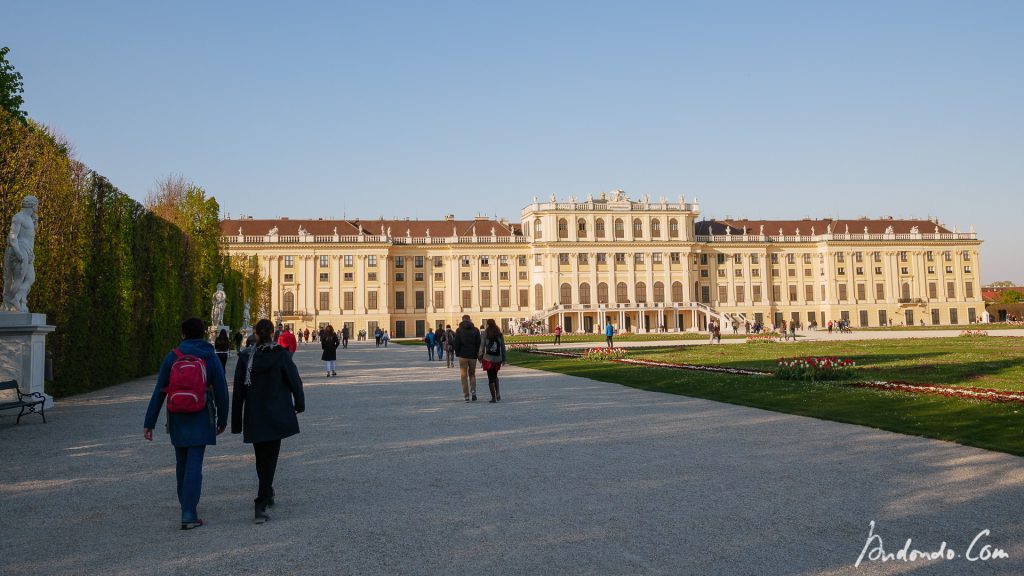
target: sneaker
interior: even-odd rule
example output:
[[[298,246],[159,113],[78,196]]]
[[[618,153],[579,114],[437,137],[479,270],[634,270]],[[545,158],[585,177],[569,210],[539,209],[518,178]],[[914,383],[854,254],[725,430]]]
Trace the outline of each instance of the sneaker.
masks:
[[[489,403],[496,403],[496,399],[492,397],[493,398],[489,400]]]
[[[336,372],[332,371],[331,374],[331,376],[335,376],[337,375]]]
[[[472,401],[477,401],[477,397],[475,393],[472,396]]]
[[[180,530],[189,530],[194,529],[200,527],[204,524],[202,519],[198,519],[194,522],[185,522],[181,523]]]
[[[470,402],[470,398],[471,397],[467,396],[463,398],[465,402]]]
[[[500,402],[501,400],[501,399],[500,395],[497,395],[496,400]]]

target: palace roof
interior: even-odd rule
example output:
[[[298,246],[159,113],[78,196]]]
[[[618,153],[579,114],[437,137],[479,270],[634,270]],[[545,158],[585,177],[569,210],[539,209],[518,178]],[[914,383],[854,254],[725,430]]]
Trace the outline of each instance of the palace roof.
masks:
[[[365,235],[381,235],[388,234],[392,237],[427,237],[427,232],[434,237],[452,237],[454,229],[457,236],[490,236],[493,228],[495,236],[522,236],[520,226],[486,218],[467,220],[446,219],[442,220],[405,220],[383,219],[368,220],[352,219],[293,219],[289,218],[267,219],[243,218],[245,219],[225,219],[220,222],[221,234],[227,236],[237,235],[241,227],[243,235],[266,235],[276,226],[279,235],[298,235],[301,227],[307,234],[328,236],[336,233],[341,236],[359,235],[360,227]]]
[[[866,219],[827,219],[772,220],[722,219],[698,221],[695,225],[697,235],[725,235],[727,228],[732,235],[742,235],[745,228],[748,235],[759,235],[762,226],[765,235],[778,235],[781,228],[783,235],[796,235],[798,230],[801,236],[819,235],[828,233],[841,234],[863,234],[866,227],[868,234],[884,234],[891,228],[894,234],[908,234],[916,231],[922,234],[943,233],[953,232],[944,226],[933,221],[925,219],[898,219],[888,218]]]

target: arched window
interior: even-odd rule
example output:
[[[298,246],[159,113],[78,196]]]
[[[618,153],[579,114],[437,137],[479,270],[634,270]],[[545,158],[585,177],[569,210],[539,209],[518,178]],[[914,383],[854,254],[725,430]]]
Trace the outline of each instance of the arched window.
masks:
[[[578,303],[588,305],[591,303],[591,295],[590,291],[591,289],[589,283],[582,283],[579,287],[579,294]]]
[[[636,301],[644,304],[647,300],[646,284],[643,282],[638,282],[635,287],[636,291]]]
[[[572,303],[572,292],[570,284],[566,283],[562,283],[560,287],[559,304],[563,305],[567,305]]]
[[[642,223],[640,219],[633,219],[633,237],[643,237],[643,227]]]
[[[543,288],[541,284],[535,284],[535,310],[543,310]]]
[[[669,222],[669,238],[675,238],[679,237],[679,225],[677,219],[671,219]]]
[[[537,239],[542,239],[542,222],[540,218],[534,220],[534,237]]]
[[[568,224],[566,219],[563,218],[558,220],[558,236],[560,239],[564,239],[568,238]]]
[[[683,302],[683,287],[682,283],[677,281],[672,284],[672,291],[671,296],[673,302]]]
[[[605,238],[605,224],[603,219],[600,218],[595,221],[595,238]]]
[[[624,223],[622,219],[616,219],[614,222],[614,238],[624,238]]]
[[[651,236],[654,238],[661,238],[661,231],[660,220],[654,219],[651,224]]]
[[[604,282],[600,282],[597,287],[597,296],[599,304],[605,304],[609,303],[608,285]]]
[[[283,300],[283,311],[290,313],[295,310],[295,295],[289,291],[285,292]]]
[[[654,302],[659,303],[665,303],[665,295],[664,284],[660,281],[654,283],[653,296]]]
[[[585,219],[581,218],[577,222],[577,235],[579,238],[583,238],[587,237],[587,224]]]
[[[628,292],[626,283],[621,282],[616,285],[616,303],[628,303]]]
[[[911,288],[909,283],[902,283],[901,295],[902,299],[907,300],[911,299]]]

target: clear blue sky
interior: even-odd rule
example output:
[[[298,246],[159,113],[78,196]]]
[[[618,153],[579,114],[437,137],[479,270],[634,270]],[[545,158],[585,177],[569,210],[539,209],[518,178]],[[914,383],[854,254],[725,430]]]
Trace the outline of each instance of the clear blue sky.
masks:
[[[231,215],[314,217],[471,216],[479,212],[516,219],[533,195],[566,197],[622,188],[632,195],[700,197],[706,217],[936,216],[964,231],[973,223],[983,239],[983,280],[1024,280],[1019,224],[1024,218],[1024,1],[779,2],[322,2],[62,2],[6,1],[0,22],[0,44],[12,47],[8,57],[25,76],[27,112],[69,136],[80,158],[135,198],[142,199],[158,177],[180,171],[209,191]]]

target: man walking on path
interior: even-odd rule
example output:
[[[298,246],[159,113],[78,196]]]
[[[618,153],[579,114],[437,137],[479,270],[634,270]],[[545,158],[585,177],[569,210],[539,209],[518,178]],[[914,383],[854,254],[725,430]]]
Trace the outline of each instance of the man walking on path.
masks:
[[[428,360],[434,360],[434,344],[435,336],[432,329],[428,329],[426,336],[424,337],[424,341],[426,344],[428,352]]]
[[[608,348],[613,348],[614,327],[610,322],[606,324],[605,330],[606,342]]]
[[[203,460],[206,446],[216,444],[216,437],[226,429],[228,414],[228,392],[224,371],[212,345],[204,339],[205,327],[202,320],[192,317],[181,324],[182,340],[177,348],[167,354],[161,366],[154,391],[147,410],[144,425],[144,439],[151,441],[160,411],[167,395],[168,385],[173,383],[172,394],[193,373],[201,370],[206,376],[194,383],[205,384],[205,405],[195,412],[167,411],[167,427],[176,456],[177,493],[181,509],[181,530],[189,530],[203,525],[203,521],[198,517],[197,508],[201,493]],[[205,364],[204,371],[197,363]],[[182,387],[182,395],[187,391]]]
[[[290,355],[294,354],[297,348],[297,343],[295,335],[286,327],[285,327],[277,340],[277,344],[287,349]]]
[[[347,325],[342,327],[341,336],[342,334],[341,340],[342,348],[347,348],[349,339],[349,329]]]
[[[476,390],[476,380],[475,371],[477,360],[480,354],[481,336],[479,331],[470,319],[470,315],[464,315],[455,333],[453,349],[459,360],[461,384],[465,402],[477,401]]]
[[[556,326],[554,332],[555,339],[554,340],[554,344],[556,345],[560,345],[560,339],[562,332],[562,330],[561,326]]]

